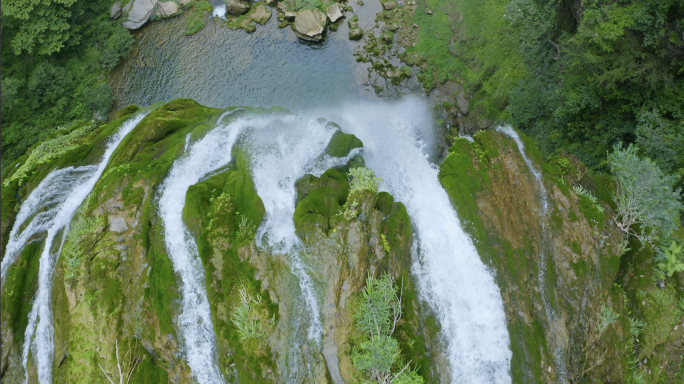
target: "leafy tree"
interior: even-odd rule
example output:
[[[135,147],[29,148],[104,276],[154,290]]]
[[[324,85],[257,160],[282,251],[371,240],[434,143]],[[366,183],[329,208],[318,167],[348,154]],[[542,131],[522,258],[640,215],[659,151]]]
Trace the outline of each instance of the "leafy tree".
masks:
[[[25,52],[31,54],[48,55],[61,50],[70,36],[70,18],[72,14],[71,9],[76,0],[4,0],[1,11],[4,23],[9,17],[10,21],[18,25],[17,32],[10,42],[16,56]]]
[[[358,309],[355,314],[356,326],[367,335],[368,339],[352,351],[352,360],[354,367],[365,374],[373,383],[416,384],[422,384],[424,379],[409,367],[410,362],[394,374],[393,369],[400,360],[401,356],[399,345],[396,339],[392,337],[396,324],[401,319],[401,297],[397,295],[397,289],[388,274],[376,279],[369,272]]]
[[[617,206],[617,215],[614,219],[619,229],[626,234],[635,236],[643,242],[652,243],[661,236],[666,238],[676,229],[675,224],[683,207],[680,201],[681,197],[678,190],[673,190],[676,181],[676,177],[666,175],[660,169],[650,158],[638,158],[636,146],[630,144],[626,149],[622,149],[622,143],[614,145],[614,151],[608,155],[608,163],[615,179],[617,190],[614,200]]]

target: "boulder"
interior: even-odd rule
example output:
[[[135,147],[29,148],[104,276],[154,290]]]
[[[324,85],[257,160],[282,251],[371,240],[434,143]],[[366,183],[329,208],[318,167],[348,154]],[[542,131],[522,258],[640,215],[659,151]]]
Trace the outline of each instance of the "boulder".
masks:
[[[298,12],[295,19],[295,23],[294,23],[297,36],[305,40],[316,41],[321,41],[327,19],[326,15],[318,9],[306,10]]]
[[[294,11],[288,11],[284,14],[285,17],[288,21],[292,21],[296,19],[297,13]]]
[[[249,3],[237,0],[226,0],[226,12],[229,14],[238,16],[246,13],[250,8]]]
[[[363,37],[364,33],[362,29],[358,27],[354,28],[351,28],[349,31],[349,39],[352,40],[359,40]]]
[[[395,9],[397,7],[397,3],[392,1],[388,1],[388,2],[383,3],[383,8],[388,11],[391,10]]]
[[[110,10],[110,17],[113,19],[119,18],[121,15],[122,14],[121,3],[120,1],[116,1],[112,6]]]
[[[167,18],[171,17],[177,14],[179,9],[179,8],[178,4],[172,1],[167,1],[169,2],[158,2],[158,6],[159,12],[162,17]]]
[[[326,13],[331,22],[334,22],[338,20],[343,17],[343,15],[341,11],[338,3],[335,3],[326,8]]]
[[[127,21],[123,23],[124,27],[130,30],[134,30],[139,28],[145,24],[149,19],[152,15],[155,10],[159,0],[133,0],[130,6],[130,10]]]

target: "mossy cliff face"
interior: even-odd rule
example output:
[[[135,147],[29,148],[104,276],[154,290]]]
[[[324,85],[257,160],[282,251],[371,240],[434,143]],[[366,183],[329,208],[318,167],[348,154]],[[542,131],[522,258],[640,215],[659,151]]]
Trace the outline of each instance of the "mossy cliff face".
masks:
[[[162,224],[157,216],[154,201],[156,190],[175,159],[183,153],[186,135],[212,125],[222,111],[203,107],[191,100],[179,99],[159,107],[142,120],[115,151],[106,170],[74,220],[71,228],[77,228],[80,221],[91,222],[92,229],[79,235],[73,232],[68,236],[56,270],[53,291],[55,334],[55,365],[53,369],[54,380],[72,382],[90,382],[104,378],[99,365],[112,374],[116,371],[115,347],[118,342],[121,355],[130,349],[143,360],[134,372],[132,382],[177,382],[189,379],[189,369],[180,359],[177,333],[173,321],[178,298],[178,282],[165,249]]]
[[[676,351],[682,356],[682,346],[670,332],[681,319],[681,311],[672,304],[679,286],[659,291],[651,279],[641,278],[642,290],[633,288],[634,268],[645,274],[645,266],[632,266],[631,258],[652,259],[647,256],[635,256],[643,253],[638,244],[631,245],[635,250],[620,258],[619,245],[623,238],[610,219],[614,216],[610,200],[611,183],[608,177],[585,176],[578,182],[596,193],[597,203],[573,191],[570,180],[576,180],[579,163],[555,158],[544,161],[531,140],[523,137],[527,153],[537,169],[543,169],[542,178],[548,197],[548,208],[544,209],[539,186],[520,154],[514,140],[489,129],[474,136],[474,142],[456,139],[441,167],[440,178],[466,230],[470,233],[483,260],[492,270],[500,287],[506,311],[513,355],[511,370],[514,383],[553,382],[569,381],[584,369],[593,367],[582,376],[586,382],[629,382],[634,374],[632,338],[630,334],[629,316],[634,318],[635,296],[653,296],[654,306],[664,311],[668,320],[657,337],[653,335],[651,352],[641,347],[642,358],[655,356],[653,350],[666,350],[658,361],[660,365]],[[619,316],[593,344],[588,342],[595,333],[604,306]],[[664,377],[672,377],[678,369],[675,365],[647,378],[648,382],[669,382]],[[663,315],[651,313],[650,321],[659,325]],[[630,283],[621,278],[629,268]]]
[[[114,116],[115,120],[107,124],[99,124],[95,122],[83,122],[66,129],[59,129],[45,141],[56,142],[80,129],[87,128],[85,134],[70,141],[68,146],[50,147],[53,151],[47,151],[38,143],[30,149],[27,153],[5,169],[2,180],[0,235],[4,257],[9,235],[22,202],[38,185],[53,170],[73,165],[80,166],[97,163],[104,152],[106,142],[111,135],[119,129],[126,119],[139,110],[137,106],[130,106]],[[21,355],[28,315],[33,303],[33,297],[37,288],[37,276],[44,235],[40,234],[32,238],[24,248],[14,264],[8,268],[2,290],[2,310],[1,314],[2,354],[0,358],[0,376],[3,382],[23,382],[23,369],[21,365]],[[24,173],[27,177],[8,182],[14,172],[22,170],[22,166],[26,167]],[[52,157],[47,161],[43,160],[47,157],[39,155],[59,152],[59,156]],[[38,162],[28,162],[32,156],[40,158]]]

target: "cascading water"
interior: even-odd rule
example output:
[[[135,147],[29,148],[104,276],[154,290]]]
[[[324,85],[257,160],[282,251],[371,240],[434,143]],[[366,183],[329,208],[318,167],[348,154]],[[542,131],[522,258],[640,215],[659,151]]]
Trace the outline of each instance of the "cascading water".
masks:
[[[19,250],[31,236],[43,231],[47,231],[44,245],[39,261],[38,286],[33,305],[29,314],[22,353],[22,360],[28,384],[28,372],[27,367],[30,351],[32,351],[36,364],[39,383],[52,383],[52,370],[54,349],[52,315],[50,305],[50,297],[54,268],[67,232],[69,223],[77,210],[91,191],[107,165],[110,157],[123,139],[143,118],[147,114],[140,114],[125,122],[116,134],[108,142],[104,156],[98,166],[71,167],[51,172],[31,194],[22,207],[12,230],[2,267],[3,277],[10,264],[14,261]],[[16,235],[26,220],[37,212],[39,212],[19,235]],[[61,239],[58,249],[54,252],[53,243],[61,232]]]
[[[15,262],[21,250],[30,238],[39,233],[43,232],[52,225],[54,220],[73,190],[90,178],[98,167],[97,166],[70,167],[50,172],[30,194],[21,206],[10,234],[5,253],[1,266],[1,272],[4,280],[9,267]]]
[[[418,282],[421,297],[431,305],[439,319],[451,369],[450,380],[454,383],[510,383],[510,360],[512,356],[503,305],[499,290],[491,274],[483,264],[471,240],[464,231],[445,191],[438,180],[438,168],[428,160],[436,140],[427,104],[417,99],[408,99],[393,105],[366,103],[337,109],[324,116],[338,122],[345,132],[353,133],[363,141],[366,165],[385,181],[380,187],[394,195],[397,200],[404,203],[413,223],[416,237],[413,258],[413,272]]]
[[[545,219],[548,209],[548,194],[543,183],[541,173],[534,166],[525,153],[525,147],[518,133],[510,126],[498,126],[497,131],[511,137],[516,143],[520,153],[528,168],[535,178],[540,191],[542,202],[542,211],[540,214],[540,220],[542,228],[542,234],[538,273],[537,275],[540,292],[545,311],[549,324],[549,332],[551,337],[560,338],[560,332],[554,332],[554,327],[565,328],[558,324],[565,322],[557,313],[554,307],[549,304],[549,299],[546,287],[547,265],[547,233],[545,223]],[[554,351],[556,370],[559,378],[559,382],[563,383],[567,382],[566,375],[565,355],[564,351],[560,346],[562,342],[556,341]]]

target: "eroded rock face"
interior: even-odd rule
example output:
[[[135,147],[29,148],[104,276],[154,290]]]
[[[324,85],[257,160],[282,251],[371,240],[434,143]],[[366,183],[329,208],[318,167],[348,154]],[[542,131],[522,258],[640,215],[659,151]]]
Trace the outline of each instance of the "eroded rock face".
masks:
[[[115,19],[121,16],[122,12],[121,3],[120,1],[116,1],[112,6],[110,10],[110,17],[114,19]]]
[[[156,8],[158,0],[133,0],[126,6],[130,6],[127,20],[123,24],[128,30],[134,30],[141,27],[149,20]]]
[[[294,23],[297,36],[302,39],[312,41],[318,41],[322,40],[322,36],[327,19],[326,15],[318,9],[306,10],[298,12],[295,19],[295,23]]]

